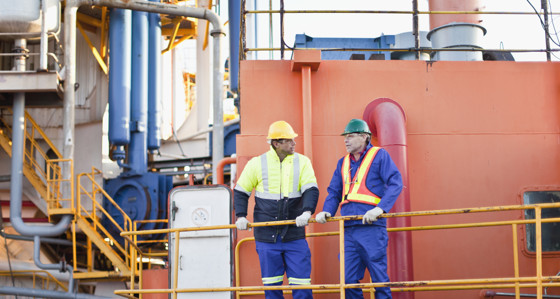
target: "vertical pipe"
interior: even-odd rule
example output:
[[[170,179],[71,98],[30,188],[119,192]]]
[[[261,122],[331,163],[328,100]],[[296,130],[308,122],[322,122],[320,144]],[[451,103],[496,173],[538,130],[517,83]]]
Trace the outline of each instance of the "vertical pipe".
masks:
[[[162,82],[161,77],[161,30],[160,17],[158,13],[149,13],[149,24],[148,59],[148,133],[147,146],[148,150],[156,150],[160,148],[161,142],[160,119],[161,86]],[[161,2],[158,0],[149,0],[153,2]]]
[[[41,226],[24,224],[22,217],[22,191],[24,154],[25,124],[24,110],[25,106],[25,95],[22,91],[14,94],[13,109],[12,142],[11,177],[10,186],[10,221],[18,233],[25,236],[55,236],[60,234],[66,230],[72,218],[70,215],[66,215],[55,225]],[[16,57],[14,63],[17,71],[24,71],[26,67],[26,58],[23,54],[26,50],[26,39],[17,39],[15,42],[15,47],[22,55]]]
[[[482,0],[462,0],[458,1],[446,0],[429,0],[429,11],[480,11],[482,7],[480,3]],[[467,23],[478,24],[481,22],[478,14],[430,14],[429,20],[430,22],[430,31],[436,28],[453,22],[460,23]]]
[[[410,196],[409,189],[407,152],[406,129],[406,117],[403,109],[398,103],[390,99],[384,98],[379,98],[368,104],[363,113],[363,118],[368,124],[372,132],[373,136],[377,137],[380,146],[384,148],[388,152],[398,168],[400,170],[403,182],[403,189],[391,212],[403,212],[410,211]],[[396,232],[391,235],[389,245],[388,263],[392,281],[413,281],[413,262],[411,231],[404,231],[402,232]],[[411,227],[411,222],[410,217],[399,217],[388,219],[388,226],[393,227]],[[405,298],[410,299],[414,298],[414,292],[400,292],[393,295],[394,298],[404,299]]]
[[[47,34],[46,16],[47,14],[47,3],[46,5],[47,0],[41,0],[41,24],[40,47],[40,57],[39,70],[46,71],[48,67],[47,66],[48,39]]]
[[[76,19],[78,6],[85,2],[85,0],[68,0],[64,10],[65,15],[64,20],[64,63],[66,71],[64,83],[63,118],[63,158],[73,160],[74,156],[75,114],[76,82]],[[71,172],[68,163],[63,163],[62,168],[62,173],[64,181],[72,181]],[[64,198],[69,198],[71,191],[68,187],[64,187],[62,193]]]
[[[420,45],[420,42],[418,18],[419,11],[418,10],[418,0],[414,0],[412,1],[413,7],[413,32],[415,43],[414,41],[415,47],[415,59],[418,60],[420,59],[421,53],[419,49]]]
[[[125,154],[123,146],[129,144],[130,140],[130,131],[129,127],[130,121],[131,74],[131,60],[129,54],[131,51],[131,11],[122,9],[112,9],[110,13],[109,44],[111,57],[109,67],[109,96],[108,100],[109,104],[109,127],[108,134],[110,143],[117,146],[117,150],[114,153],[114,159],[121,160],[125,158]]]
[[[212,183],[217,185],[217,166],[224,157],[224,135],[223,112],[223,98],[224,94],[223,89],[223,83],[224,67],[221,62],[221,37],[224,33],[221,31],[215,29],[210,33],[213,37],[214,46],[213,49],[213,88],[213,132],[212,136],[213,140],[212,159],[212,166],[213,170]]]
[[[304,155],[307,156],[313,163],[312,150],[312,104],[311,81],[311,67],[307,65],[303,65],[301,69],[302,81],[302,98],[303,126],[304,148]]]
[[[39,268],[45,270],[59,270],[60,272],[64,272],[68,271],[69,275],[68,286],[68,292],[71,293],[75,290],[74,289],[73,268],[69,265],[62,262],[58,264],[43,264],[40,260],[40,249],[41,241],[39,236],[34,236],[34,241],[33,256],[35,265]]]
[[[240,33],[240,21],[241,7],[240,0],[229,0],[228,3],[229,31],[229,44],[230,42],[229,51],[229,68],[230,88],[234,93],[238,92],[239,61]]]
[[[148,13],[139,11],[132,11],[132,64],[131,68],[132,72],[131,95],[131,138],[128,155],[128,163],[132,172],[137,173],[145,173],[147,170],[147,119],[148,95]]]
[[[548,11],[548,0],[541,0],[541,9],[543,9],[544,13],[544,25],[545,37],[546,53],[547,61],[551,61],[550,43],[549,32]]]

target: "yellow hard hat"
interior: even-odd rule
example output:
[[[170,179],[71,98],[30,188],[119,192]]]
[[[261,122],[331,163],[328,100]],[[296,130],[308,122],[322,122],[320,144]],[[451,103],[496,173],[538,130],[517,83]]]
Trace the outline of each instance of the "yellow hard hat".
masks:
[[[292,139],[298,136],[294,131],[292,127],[287,122],[283,121],[277,121],[273,123],[272,123],[269,128],[267,139]]]

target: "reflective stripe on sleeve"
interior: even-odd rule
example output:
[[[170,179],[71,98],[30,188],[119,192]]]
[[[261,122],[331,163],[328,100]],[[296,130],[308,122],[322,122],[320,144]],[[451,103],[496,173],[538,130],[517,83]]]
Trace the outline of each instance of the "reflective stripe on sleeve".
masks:
[[[238,184],[237,183],[234,189],[235,190],[239,191],[248,195],[249,197],[251,194],[252,193],[246,190],[241,186]]]
[[[305,184],[305,185],[301,187],[301,193],[303,193],[307,190],[313,187],[319,188],[318,187],[317,183],[313,182],[315,183],[311,183]]]

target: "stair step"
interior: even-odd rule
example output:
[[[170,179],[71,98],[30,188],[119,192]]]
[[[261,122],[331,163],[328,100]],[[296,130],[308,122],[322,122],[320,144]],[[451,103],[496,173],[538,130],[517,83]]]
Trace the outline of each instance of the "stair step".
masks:
[[[92,227],[87,220],[82,218],[78,218],[77,223],[79,227],[92,241],[108,259],[112,262],[115,267],[119,269],[122,276],[130,276],[130,270],[126,264],[122,259],[103,239]]]

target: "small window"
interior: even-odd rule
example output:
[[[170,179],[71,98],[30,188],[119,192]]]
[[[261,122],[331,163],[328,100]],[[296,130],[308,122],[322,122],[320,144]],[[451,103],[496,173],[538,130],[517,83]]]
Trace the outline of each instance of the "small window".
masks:
[[[560,223],[542,223],[542,248],[543,252],[547,252],[560,251],[560,234],[558,233],[560,230]],[[557,203],[560,202],[560,191],[531,191],[529,192],[525,192],[523,196],[524,200],[524,204]],[[526,237],[527,243],[526,245],[529,252],[536,252],[536,241],[535,224],[526,224]],[[560,208],[547,208],[542,210],[542,218],[555,218],[560,217]],[[525,219],[535,219],[535,212],[533,209],[525,210]]]

